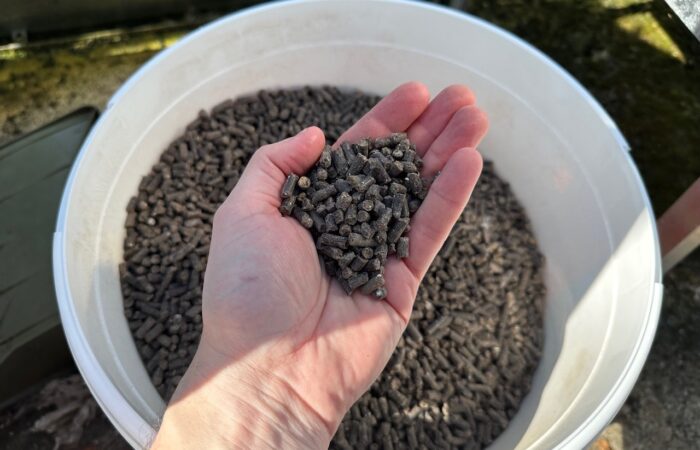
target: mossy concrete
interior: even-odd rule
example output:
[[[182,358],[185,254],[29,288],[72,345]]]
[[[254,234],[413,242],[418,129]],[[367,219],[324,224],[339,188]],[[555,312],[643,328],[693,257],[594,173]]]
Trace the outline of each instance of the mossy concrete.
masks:
[[[16,48],[9,46],[0,49],[0,144],[62,116],[81,106],[90,105],[102,109],[115,90],[136,70],[157,52],[175,42],[193,27],[172,25],[130,32],[121,31],[93,33],[74,38],[61,39],[54,42]]]

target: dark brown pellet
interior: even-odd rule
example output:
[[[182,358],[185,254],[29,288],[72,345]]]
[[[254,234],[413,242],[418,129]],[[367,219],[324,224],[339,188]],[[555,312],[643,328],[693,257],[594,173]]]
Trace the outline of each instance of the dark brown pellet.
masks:
[[[384,286],[385,281],[383,275],[379,274],[370,279],[368,282],[363,285],[361,289],[362,293],[367,294],[372,294],[376,291]]]
[[[350,239],[342,236],[325,233],[320,235],[318,241],[319,245],[334,247],[345,249],[347,246]]]
[[[350,265],[351,269],[357,272],[358,271],[362,270],[366,265],[368,261],[368,260],[360,256],[353,256],[356,254],[352,253],[353,257],[353,259]]]
[[[368,279],[368,277],[367,273],[363,272],[353,276],[348,279],[348,284],[350,288],[350,289],[354,290],[367,283]]]
[[[156,320],[151,317],[147,317],[146,319],[140,327],[135,331],[134,336],[140,339],[143,339],[147,332],[156,324]]]
[[[378,230],[383,231],[387,231],[390,222],[392,218],[392,210],[387,208],[380,215],[376,222],[376,226]]]
[[[343,251],[339,248],[335,247],[323,246],[319,248],[320,252],[334,260],[338,260],[343,257]]]
[[[399,238],[396,244],[396,254],[398,258],[405,258],[409,256],[409,238],[407,237],[402,237],[400,238]]]
[[[348,287],[352,289],[351,285],[350,287],[349,279],[355,275],[355,273],[350,267],[346,266],[341,268],[340,273],[340,277],[345,280],[348,280]]]
[[[396,193],[392,199],[391,205],[393,217],[398,220],[401,216],[403,205],[406,200],[406,195],[403,193]]]
[[[144,336],[144,341],[149,343],[158,337],[164,329],[164,326],[160,323],[156,323]]]
[[[291,197],[297,185],[299,179],[298,175],[292,173],[288,175],[284,184],[282,188],[280,196],[284,199]]]
[[[352,188],[361,193],[367,191],[369,187],[377,181],[373,178],[368,176],[360,175],[352,175],[347,177],[347,181],[351,184]]]
[[[353,247],[373,247],[377,245],[377,243],[374,239],[365,237],[363,235],[356,233],[350,233],[347,239],[347,244]]]
[[[339,267],[343,268],[347,266],[351,266],[349,267],[355,272],[359,270],[354,267],[354,266],[350,264],[356,259],[355,253],[353,252],[348,252],[343,254],[340,258],[337,258],[337,262]]]
[[[360,153],[360,154],[355,155],[355,157],[351,160],[349,165],[348,172],[351,175],[355,175],[361,172],[365,166],[368,160],[367,160],[366,156]]]
[[[381,263],[379,259],[375,258],[373,258],[367,263],[366,270],[371,271],[377,271],[381,268]]]
[[[418,173],[418,169],[416,165],[413,161],[405,161],[403,164],[403,171],[408,174],[413,173]]]
[[[368,239],[370,239],[373,237],[377,230],[370,225],[366,222],[363,222],[360,226],[360,234],[364,237]]]
[[[385,244],[379,244],[374,250],[374,254],[382,263],[385,262],[388,256],[388,246]]]
[[[394,224],[389,231],[387,235],[387,241],[390,243],[396,243],[406,229],[410,221],[406,218],[402,218],[397,220],[396,220]]]
[[[406,177],[406,183],[407,187],[411,193],[416,194],[420,193],[422,189],[422,183],[420,177],[417,173],[409,173]]]
[[[285,199],[282,202],[279,209],[282,214],[283,215],[287,216],[291,215],[294,209],[295,202],[295,198],[293,196]]]
[[[344,179],[340,178],[335,181],[334,184],[338,192],[345,193],[351,192],[352,191],[352,187],[348,181]]]
[[[384,184],[391,182],[391,178],[384,167],[383,163],[378,159],[370,159],[369,163],[369,174],[377,183]]]
[[[352,203],[352,197],[346,192],[341,192],[338,196],[336,200],[336,208],[340,210],[344,211],[348,209]]]
[[[308,229],[312,227],[314,223],[310,215],[299,207],[295,207],[293,210],[293,214],[295,218],[303,227]]]
[[[309,178],[305,176],[301,176],[297,182],[297,186],[301,189],[304,190],[308,189],[311,185],[311,182]]]
[[[357,214],[357,221],[362,222],[367,222],[371,218],[370,214],[367,211],[363,210],[359,210]]]
[[[318,204],[323,201],[336,194],[337,190],[333,184],[319,190],[314,193],[311,200],[313,204]]]
[[[343,176],[347,173],[348,168],[348,164],[345,156],[343,151],[336,149],[331,152],[331,156],[333,164],[333,167],[336,171],[338,175]]]
[[[315,228],[318,233],[325,231],[325,222],[323,218],[316,212],[312,210],[309,214],[313,222]]]
[[[319,166],[326,169],[330,167],[332,163],[331,150],[332,152],[331,147],[327,145],[323,150],[321,156],[319,160]]]
[[[365,200],[360,204],[360,208],[365,211],[370,212],[374,209],[374,202],[370,200]]]
[[[345,222],[349,225],[354,225],[357,221],[357,210],[355,205],[350,205],[347,209],[345,216]]]

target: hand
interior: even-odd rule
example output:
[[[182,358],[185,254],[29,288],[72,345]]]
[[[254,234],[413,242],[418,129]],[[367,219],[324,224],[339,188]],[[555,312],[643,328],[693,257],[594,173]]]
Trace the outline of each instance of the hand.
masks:
[[[388,361],[410,317],[419,283],[465,206],[481,170],[483,161],[475,149],[488,128],[486,117],[475,105],[474,97],[466,87],[455,85],[444,90],[430,103],[426,86],[413,82],[402,85],[386,97],[338,140],[347,142],[406,130],[424,160],[423,176],[440,173],[421,207],[412,218],[410,234],[410,257],[400,260],[390,257],[385,273],[388,296],[383,302],[356,292],[350,297],[322,271],[311,234],[293,219],[279,214],[280,190],[287,173],[305,173],[317,160],[325,143],[322,131],[312,126],[292,138],[260,148],[253,156],[235,189],[216,213],[203,293],[203,331],[197,354],[171,401],[154,446],[182,445],[202,448],[218,444],[225,447],[326,448],[347,410],[371,385]]]

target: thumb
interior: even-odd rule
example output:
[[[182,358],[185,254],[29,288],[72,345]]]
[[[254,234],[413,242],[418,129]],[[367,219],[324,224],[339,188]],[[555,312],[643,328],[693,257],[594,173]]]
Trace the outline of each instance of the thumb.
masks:
[[[317,127],[310,127],[301,131],[296,135],[276,143],[266,145],[257,150],[247,165],[238,183],[223,205],[234,203],[239,205],[246,204],[246,213],[276,212],[281,203],[280,194],[281,188],[288,174],[292,173],[301,174],[306,172],[318,159],[325,145],[325,137],[322,131]]]

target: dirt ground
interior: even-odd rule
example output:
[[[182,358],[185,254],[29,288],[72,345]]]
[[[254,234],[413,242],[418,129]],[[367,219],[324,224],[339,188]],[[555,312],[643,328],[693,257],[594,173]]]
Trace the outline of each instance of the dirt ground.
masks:
[[[652,350],[639,380],[616,420],[619,424],[625,450],[644,450],[659,449],[676,450],[696,448],[700,440],[700,357],[700,290],[700,253],[694,256],[672,270],[664,280],[665,291],[663,313]]]
[[[537,0],[452,1],[450,2],[516,33],[550,55],[583,83],[613,116],[632,146],[632,154],[646,182],[657,213],[662,212],[700,173],[700,126],[700,45],[661,0]],[[102,107],[117,87],[154,53],[176,41],[191,25],[136,31],[24,49],[0,49],[0,144],[86,104]],[[616,420],[593,446],[599,450],[694,449],[700,441],[700,337],[700,256],[699,252],[666,275],[663,313],[652,351],[638,382]],[[73,449],[128,448],[85,391],[73,390],[71,394],[81,399],[80,406],[57,415],[60,406],[46,402],[46,391],[35,392],[0,413],[0,449],[52,449],[59,432],[79,425],[83,432],[77,441],[60,447]],[[49,433],[31,431],[39,418],[46,429],[53,423],[64,426]]]

